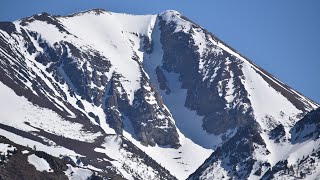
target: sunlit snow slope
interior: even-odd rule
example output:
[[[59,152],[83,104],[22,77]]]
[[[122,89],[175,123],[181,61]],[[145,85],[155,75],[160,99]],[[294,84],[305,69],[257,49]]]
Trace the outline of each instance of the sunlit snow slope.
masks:
[[[134,15],[115,13],[97,9],[64,16],[55,16],[44,13],[25,18],[14,22],[0,22],[0,90],[1,94],[0,111],[0,133],[12,141],[25,146],[39,146],[41,150],[55,156],[62,154],[71,158],[78,166],[67,165],[66,177],[71,178],[72,170],[91,176],[93,174],[114,178],[135,179],[187,179],[191,173],[190,179],[221,179],[229,177],[259,179],[267,176],[270,169],[282,161],[288,160],[289,165],[296,164],[298,149],[303,145],[318,149],[318,138],[308,139],[301,144],[295,144],[291,141],[292,131],[302,117],[319,105],[300,94],[257,66],[213,35],[201,27],[175,11],[166,11],[157,15]]]

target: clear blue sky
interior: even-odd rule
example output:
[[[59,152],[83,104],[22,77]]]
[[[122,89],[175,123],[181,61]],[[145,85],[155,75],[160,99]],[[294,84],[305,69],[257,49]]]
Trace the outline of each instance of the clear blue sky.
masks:
[[[179,11],[190,19],[199,24],[220,38],[243,54],[287,84],[313,100],[320,103],[320,58],[318,54],[320,50],[320,0],[271,0],[267,1],[245,0],[200,0],[196,1],[186,0],[118,0],[1,0],[0,9],[0,21],[12,21],[23,17],[42,12],[64,15],[83,10],[94,8],[103,8],[110,11],[138,14],[155,14],[168,9],[173,9]]]

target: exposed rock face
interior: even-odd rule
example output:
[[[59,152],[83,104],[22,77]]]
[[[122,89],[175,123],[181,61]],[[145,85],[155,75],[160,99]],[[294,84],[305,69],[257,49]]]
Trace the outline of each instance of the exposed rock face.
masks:
[[[32,82],[32,86],[43,88],[43,91],[50,94],[50,96],[57,97],[66,106],[71,109],[70,105],[67,101],[67,93],[72,97],[81,98],[77,100],[77,104],[81,109],[86,110],[81,100],[85,100],[93,104],[98,107],[103,107],[108,119],[102,119],[98,117],[92,112],[82,116],[89,116],[99,123],[102,121],[108,121],[118,134],[122,134],[121,112],[129,117],[134,125],[137,134],[145,145],[150,145],[154,146],[157,142],[160,145],[170,145],[174,147],[179,145],[178,135],[176,130],[170,119],[170,113],[165,109],[160,97],[154,88],[151,89],[147,77],[141,75],[141,87],[148,86],[148,89],[139,90],[135,92],[134,105],[130,104],[126,91],[122,86],[121,81],[126,78],[121,74],[110,70],[112,65],[109,60],[95,49],[91,49],[84,51],[80,48],[75,46],[72,42],[65,41],[55,42],[53,47],[43,40],[38,32],[30,31],[21,28],[21,36],[24,40],[28,53],[32,54],[36,53],[35,60],[45,66],[47,73],[51,74],[54,79],[49,78],[46,73],[42,73],[44,77],[36,76],[35,80],[31,79],[29,74],[37,74],[31,70],[28,70],[23,62],[25,57],[21,53],[21,64],[18,66],[25,66],[21,71],[22,76],[15,81],[18,83],[22,80]],[[45,22],[58,28],[59,32],[63,33],[70,34],[56,17],[43,13],[43,14],[22,20],[19,25],[26,26],[36,21]],[[152,53],[152,43],[147,36],[141,36],[143,47],[146,53]],[[156,98],[155,104],[149,106],[144,97],[153,96],[150,98]],[[13,52],[10,48],[3,44],[3,48],[7,49],[12,57],[16,57],[17,52]],[[56,83],[67,84],[69,93],[64,90]],[[44,82],[43,77],[53,83],[54,90]],[[131,61],[135,61],[140,67],[139,56],[133,56]],[[111,92],[110,98],[104,103],[102,98]],[[168,129],[164,131],[158,128],[160,125],[164,126],[168,123]],[[14,27],[3,28],[8,32],[13,33]],[[107,85],[112,83],[111,89],[107,92]],[[44,93],[35,88],[39,96]],[[39,45],[38,49],[34,46],[36,41]],[[116,88],[122,89],[122,92],[117,92]],[[159,119],[158,116],[163,116],[163,120]],[[57,109],[51,106],[51,109],[55,110]],[[107,75],[112,73],[112,77]],[[152,120],[156,124],[151,124]],[[143,123],[147,123],[145,128]],[[113,78],[112,82],[109,80]],[[48,99],[43,97],[42,99]]]
[[[122,134],[123,125],[122,124],[122,120],[123,118],[122,113],[131,120],[135,131],[140,141],[144,144],[153,146],[157,144],[165,146],[166,145],[170,145],[173,147],[179,147],[179,137],[174,125],[172,122],[172,118],[170,113],[164,106],[161,98],[152,85],[151,85],[146,76],[142,77],[141,84],[142,88],[135,92],[135,98],[132,105],[130,105],[127,96],[126,98],[125,92],[119,80],[119,75],[114,75],[111,81],[111,84],[106,101],[106,108],[107,120],[109,120],[109,124],[115,129],[117,133]]]
[[[189,176],[189,179],[223,179],[229,177],[236,179],[247,179],[252,171],[252,168],[256,161],[253,157],[254,151],[256,148],[256,146],[261,146],[265,147],[266,145],[264,141],[261,137],[259,133],[255,128],[248,126],[239,128],[236,134],[220,147],[218,147],[214,153],[205,161],[203,165],[198,168],[194,173]]]
[[[294,143],[299,143],[304,142],[308,140],[315,140],[319,138],[320,132],[320,108],[317,109],[310,112],[302,119],[296,123],[294,127],[290,130],[291,136],[291,142]]]
[[[189,179],[222,179],[228,176],[237,179],[245,179],[249,177],[250,173],[257,177],[264,179],[290,178],[311,179],[319,177],[315,165],[320,159],[320,150],[318,145],[305,148],[302,144],[299,154],[299,158],[292,157],[284,160],[279,161],[273,165],[267,162],[257,162],[257,154],[263,152],[262,154],[267,155],[271,153],[266,149],[266,144],[255,128],[250,130],[250,126],[244,129],[239,129],[235,136],[231,138],[214,152],[204,163],[199,169],[189,176]],[[318,127],[320,118],[319,113],[319,109],[311,111],[307,114],[292,127],[290,131],[291,135],[291,146],[297,143],[307,143],[304,145],[318,144],[319,140],[319,136]],[[277,127],[270,131],[270,139],[274,140],[277,143],[283,143],[279,146],[286,146],[283,142],[283,138],[286,134],[283,125],[278,125]],[[307,144],[308,140],[312,140]],[[242,139],[246,137],[249,139]],[[223,170],[220,169],[222,166]]]
[[[128,117],[132,119],[135,130],[139,137],[144,143],[153,145],[157,144],[165,146],[169,144],[175,148],[179,146],[179,136],[175,127],[173,123],[171,115],[167,108],[164,106],[160,96],[153,86],[148,81],[146,76],[144,76],[141,82],[142,88],[136,91],[135,94],[136,99],[133,102],[133,106],[128,113]]]
[[[272,130],[271,130],[269,134],[270,138],[270,139],[274,139],[276,143],[277,142],[280,142],[280,139],[285,136],[286,133],[285,132],[284,126],[281,124],[279,125]]]
[[[203,121],[203,127],[207,132],[219,135],[239,126],[244,125],[253,121],[251,108],[245,109],[250,102],[246,95],[248,95],[241,82],[241,79],[243,75],[240,69],[241,65],[240,61],[226,52],[213,45],[208,45],[208,48],[218,49],[211,51],[209,49],[203,57],[198,51],[199,48],[193,37],[194,31],[198,31],[202,29],[193,23],[189,33],[179,32],[174,33],[177,25],[173,22],[169,23],[163,19],[160,23],[162,48],[164,52],[163,59],[163,69],[169,72],[174,72],[179,74],[179,78],[182,83],[182,88],[187,89],[187,95],[185,105],[192,110],[196,110],[199,115],[204,116]],[[230,78],[233,78],[233,85],[237,87],[237,88],[231,95],[239,99],[239,103],[230,108],[224,97],[227,92],[225,91],[220,92],[220,89],[228,89],[227,84]],[[207,69],[206,75],[210,77],[215,74],[214,79],[204,79],[199,61],[203,61],[204,65],[201,66],[212,66]],[[209,37],[214,38],[209,34],[205,34],[204,44],[205,43],[209,42]],[[163,88],[168,89],[162,84]],[[219,69],[215,71],[216,68],[220,68]],[[158,78],[162,79],[166,78]]]
[[[5,112],[0,111],[0,132],[5,133],[12,133],[33,143],[37,142],[51,148],[64,147],[65,157],[59,159],[49,152],[42,153],[34,152],[40,157],[46,159],[58,173],[54,178],[65,178],[66,163],[75,168],[88,169],[92,174],[91,178],[140,179],[185,179],[193,172],[189,179],[215,179],[232,178],[236,179],[276,177],[284,171],[301,161],[291,157],[304,144],[315,149],[312,156],[302,158],[309,162],[318,161],[317,156],[319,133],[319,109],[312,112],[300,120],[307,112],[320,106],[287,86],[234,50],[212,34],[175,11],[167,11],[157,15],[142,15],[138,16],[113,13],[98,9],[65,16],[55,16],[43,13],[13,22],[0,22],[0,91],[8,94],[13,90],[12,98],[16,104],[7,104],[16,112],[8,118]],[[278,152],[283,150],[284,154],[280,156]],[[19,104],[26,106],[19,109]]]
[[[64,180],[69,178],[63,173],[67,170],[66,162],[58,158],[50,156],[44,152],[36,151],[16,144],[10,141],[2,136],[0,136],[0,144],[8,144],[16,149],[8,158],[5,163],[1,163],[0,168],[0,179],[59,179]],[[38,158],[43,158],[47,161],[53,171],[51,172],[44,171],[42,172],[37,171],[33,165],[28,162],[28,155],[35,154]],[[22,152],[27,152],[25,154]],[[1,154],[4,152],[0,152]]]
[[[167,84],[168,83],[166,78],[161,67],[157,66],[156,71],[157,77],[157,81],[158,79],[160,89],[165,91],[167,93],[165,94],[170,94],[171,91]]]

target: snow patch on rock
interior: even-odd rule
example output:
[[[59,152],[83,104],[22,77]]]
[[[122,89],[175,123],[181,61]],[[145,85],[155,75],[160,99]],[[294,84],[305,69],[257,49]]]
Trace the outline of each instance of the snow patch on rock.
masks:
[[[34,154],[28,156],[28,162],[33,165],[36,169],[38,171],[43,172],[41,171],[53,172],[53,171],[50,167],[50,166],[46,160],[37,156]]]

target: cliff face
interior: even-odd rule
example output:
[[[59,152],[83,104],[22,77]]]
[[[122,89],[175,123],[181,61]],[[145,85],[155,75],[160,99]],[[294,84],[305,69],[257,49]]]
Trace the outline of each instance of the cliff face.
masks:
[[[317,139],[317,132],[304,127],[317,122],[304,119],[299,121],[305,114],[319,106],[287,86],[234,50],[212,34],[175,11],[167,11],[157,15],[131,15],[114,13],[96,9],[67,16],[56,16],[43,13],[13,22],[0,22],[0,64],[1,98],[6,100],[0,104],[2,108],[0,123],[0,130],[9,139],[18,144],[31,146],[37,142],[51,148],[58,146],[66,148],[55,154],[45,148],[41,150],[53,156],[61,154],[71,157],[79,156],[82,162],[74,167],[84,168],[102,178],[104,172],[123,178],[154,179],[183,179],[199,168],[190,178],[204,178],[203,174],[210,174],[215,169],[221,169],[222,175],[208,178],[236,177],[240,179],[254,176],[263,177],[270,168],[287,159],[292,151],[291,145],[301,141],[308,142]],[[283,156],[277,156],[280,145],[287,148]],[[21,144],[21,138],[28,138],[30,142]],[[18,135],[16,141],[10,139],[13,134]],[[301,135],[302,130],[307,136]]]

